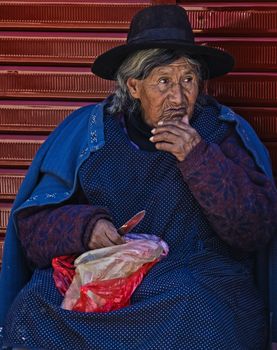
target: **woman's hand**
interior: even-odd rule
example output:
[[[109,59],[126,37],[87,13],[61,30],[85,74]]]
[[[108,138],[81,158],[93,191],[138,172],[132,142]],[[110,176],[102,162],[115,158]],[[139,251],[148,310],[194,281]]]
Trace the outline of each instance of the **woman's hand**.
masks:
[[[117,230],[114,226],[110,221],[103,219],[99,219],[96,223],[92,232],[89,244],[88,245],[90,249],[94,249],[106,247],[125,243],[125,241],[123,237],[118,234]]]
[[[190,126],[188,116],[184,116],[181,120],[166,120],[159,122],[157,127],[152,130],[153,135],[150,139],[155,145],[156,149],[168,152],[172,154],[176,157],[178,161],[183,161],[186,157],[197,144],[201,141],[201,137],[195,129]]]

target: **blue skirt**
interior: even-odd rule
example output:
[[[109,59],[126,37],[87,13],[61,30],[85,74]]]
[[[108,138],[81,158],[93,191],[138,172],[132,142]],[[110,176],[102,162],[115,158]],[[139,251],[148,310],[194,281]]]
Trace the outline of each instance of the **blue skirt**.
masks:
[[[219,256],[205,256],[196,253],[186,264],[169,257],[153,267],[133,294],[131,306],[108,313],[85,313],[60,309],[62,297],[54,285],[53,269],[36,270],[31,280],[19,294],[8,315],[3,344],[10,346],[25,347],[29,349],[74,350],[79,349],[86,350],[170,350],[191,349],[246,350],[253,349],[260,350],[264,348],[266,332],[263,304],[249,275],[244,274],[232,266],[231,270]]]

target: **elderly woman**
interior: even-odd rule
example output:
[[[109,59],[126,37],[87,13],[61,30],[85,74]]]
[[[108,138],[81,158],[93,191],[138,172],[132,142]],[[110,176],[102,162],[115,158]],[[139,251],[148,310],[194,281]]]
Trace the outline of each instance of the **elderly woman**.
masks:
[[[195,45],[186,12],[179,6],[161,5],[145,9],[136,15],[131,24],[127,44],[113,49],[98,57],[92,68],[94,73],[104,78],[118,81],[115,93],[102,103],[81,108],[68,117],[50,136],[36,156],[16,200],[7,235],[1,279],[1,314],[2,338],[4,346],[17,346],[30,349],[157,349],[161,350],[198,349],[264,349],[267,329],[263,301],[256,288],[253,276],[253,253],[268,243],[276,227],[277,207],[277,193],[270,176],[270,167],[266,150],[246,122],[229,109],[203,93],[203,81],[226,73],[232,69],[233,59],[229,54],[215,49]],[[85,313],[61,309],[62,296],[55,286],[51,261],[54,257],[73,254],[78,255],[86,251],[124,243],[124,239],[116,229],[135,213],[143,209],[147,211],[144,219],[136,228],[136,232],[155,234],[167,242],[170,250],[169,255],[152,268],[133,294],[130,306],[108,313]]]

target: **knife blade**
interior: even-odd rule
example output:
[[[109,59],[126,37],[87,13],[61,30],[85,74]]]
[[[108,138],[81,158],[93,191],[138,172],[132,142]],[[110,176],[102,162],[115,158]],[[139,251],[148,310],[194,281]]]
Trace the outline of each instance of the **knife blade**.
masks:
[[[135,226],[137,226],[140,221],[144,218],[146,212],[147,211],[143,210],[137,213],[132,217],[117,230],[120,235],[122,236],[126,234],[132,230]]]

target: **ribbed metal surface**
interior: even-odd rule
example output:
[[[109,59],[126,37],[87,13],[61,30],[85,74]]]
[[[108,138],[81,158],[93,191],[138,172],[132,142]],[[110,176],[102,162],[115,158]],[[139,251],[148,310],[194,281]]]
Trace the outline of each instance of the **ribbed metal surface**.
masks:
[[[151,4],[132,3],[123,5],[116,3],[68,3],[64,2],[52,3],[20,2],[11,2],[5,1],[0,4],[0,11],[1,15],[0,24],[0,28],[35,28],[40,29],[45,28],[49,29],[78,30],[106,30],[110,29],[117,30],[127,30],[131,18],[138,10]],[[200,34],[213,33],[219,35],[230,35],[235,34],[253,36],[260,35],[274,36],[277,32],[277,9],[268,7],[233,7],[227,4],[220,7],[206,6],[189,5],[184,2],[181,5],[187,8],[194,29]]]
[[[267,141],[271,140],[272,141],[277,141],[277,108],[263,108],[259,107],[251,108],[241,107],[241,108],[237,107],[233,109],[238,113],[238,114],[242,116],[249,121],[249,122],[253,127],[262,140]]]
[[[240,36],[244,35],[251,36],[275,36],[277,32],[277,8],[263,7],[255,7],[251,6],[247,7],[232,7],[227,5],[219,7],[208,6],[204,6],[197,8],[197,4],[192,7],[188,6],[185,2],[181,5],[186,8],[194,30],[200,35],[204,34],[207,35],[220,35],[229,36],[236,35]]]
[[[37,36],[19,36],[21,37],[0,35],[0,63],[14,62],[23,64],[72,65],[83,65],[90,66],[97,56],[115,46],[123,44],[126,39],[120,38],[111,38],[95,37],[91,38],[83,37],[72,37],[74,38],[46,36],[45,37]],[[272,40],[263,42],[257,41],[241,40],[241,39],[229,41],[215,40],[205,40],[199,38],[198,43],[202,45],[206,45],[228,51],[235,57],[236,63],[235,69],[241,71],[269,71],[277,69],[277,41]]]
[[[3,252],[4,238],[6,230],[11,209],[10,208],[0,207],[0,270],[1,268]]]
[[[136,3],[127,3],[123,5],[115,2],[105,3],[85,3],[79,2],[71,3],[64,1],[55,3],[47,2],[23,2],[2,1],[0,4],[0,11],[1,15],[0,22],[0,28],[36,28],[40,29],[44,28],[53,29],[61,28],[67,30],[97,29],[127,30],[131,19],[137,11],[149,5],[138,2]]]
[[[13,167],[13,166],[17,167],[19,166],[24,167],[29,166],[36,152],[40,146],[44,142],[41,140],[21,140],[11,139],[13,140],[6,139],[2,139],[0,142],[0,166],[5,167]]]
[[[234,0],[230,1],[214,0],[177,0],[176,2],[178,5],[187,4],[198,6],[203,5],[203,6],[207,6],[207,4],[211,3],[215,4],[216,3],[233,3],[231,4],[236,3],[236,5],[242,4],[244,7],[247,3],[251,3],[253,6],[253,2],[255,2],[257,4],[261,4],[261,2],[259,2],[251,0]],[[266,2],[269,3],[269,2],[270,1]]]
[[[8,36],[0,36],[0,61],[5,63],[9,62],[24,63],[29,64],[33,63],[54,64],[65,64],[90,65],[98,55],[117,45],[121,45],[125,40],[116,38],[89,38],[79,37],[75,38],[65,37],[55,37],[51,36],[41,37],[39,36],[35,37],[29,36],[22,37]]]
[[[230,105],[249,106],[277,106],[277,75],[263,74],[258,75],[256,74],[251,75],[245,74],[243,75],[234,73],[223,77],[225,78],[212,79],[209,84],[209,93],[220,100],[220,101]]]
[[[253,42],[245,40],[220,41],[215,39],[214,41],[201,41],[202,44],[206,44],[209,46],[227,51],[234,56],[236,64],[234,70],[239,71],[272,71],[277,70],[277,41],[257,41]]]
[[[49,71],[45,72],[41,71],[14,71],[0,71],[0,97],[5,98],[48,99],[76,99],[97,100],[105,98],[110,91],[112,91],[112,83],[96,76],[89,72],[53,72]]]
[[[8,222],[9,217],[11,210],[9,207],[0,207],[0,236],[4,234],[5,233]]]
[[[78,106],[74,107],[60,106],[37,106],[15,105],[0,105],[0,131],[8,133],[18,132],[33,133],[49,133],[55,127],[69,114],[75,110]]]
[[[8,174],[0,174],[0,200],[14,200],[16,194],[24,178],[24,175]]]

